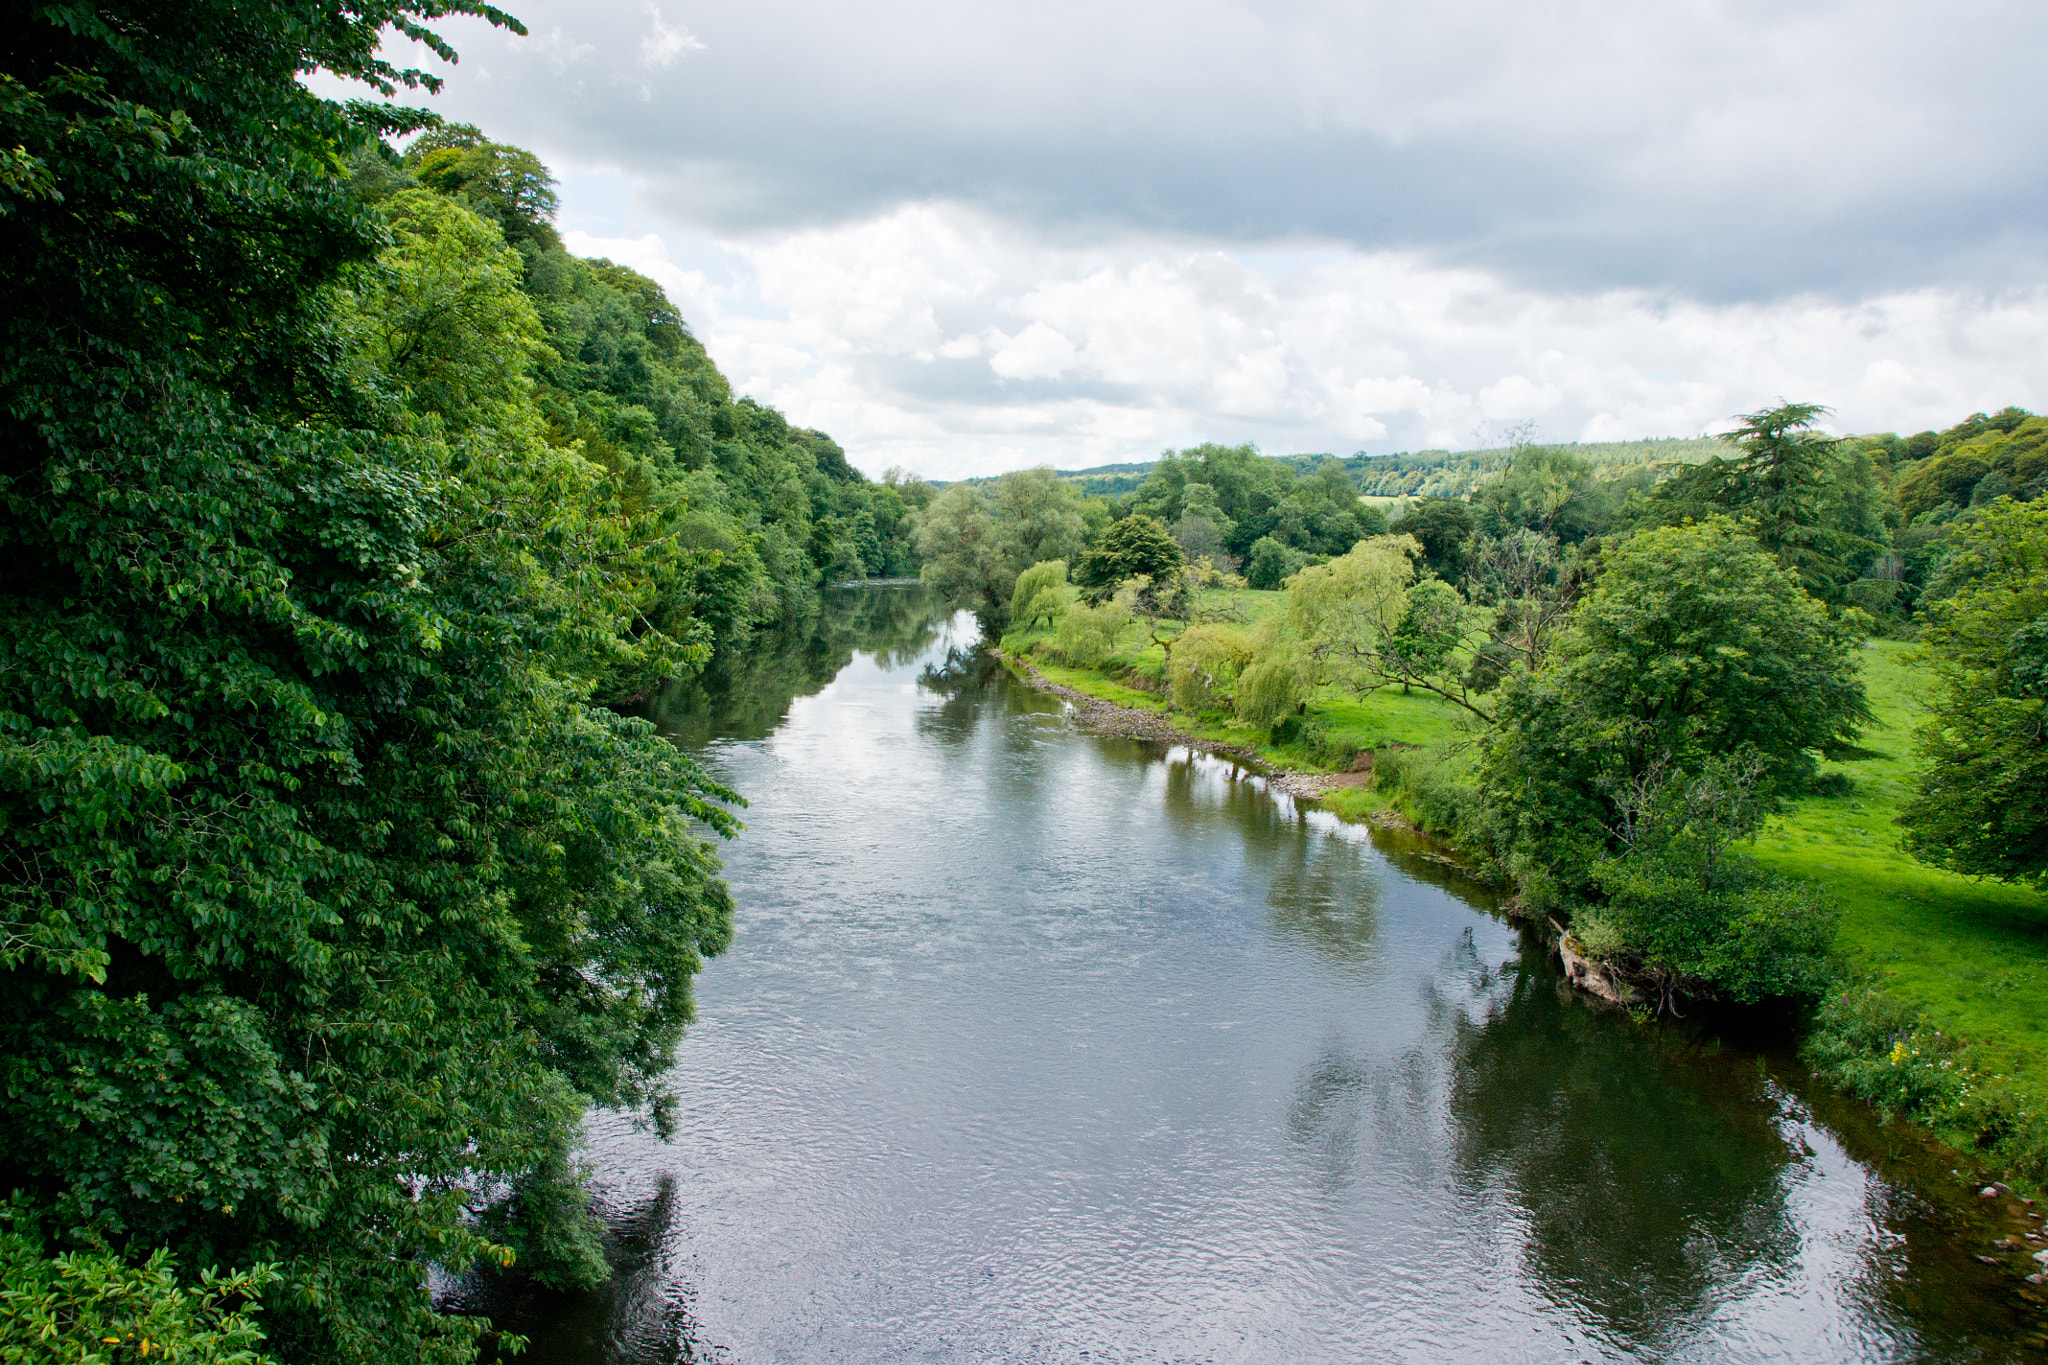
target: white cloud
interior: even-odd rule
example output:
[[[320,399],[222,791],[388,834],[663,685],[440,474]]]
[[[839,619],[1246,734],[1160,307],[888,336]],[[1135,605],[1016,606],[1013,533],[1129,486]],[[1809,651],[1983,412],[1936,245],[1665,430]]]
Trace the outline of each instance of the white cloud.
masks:
[[[924,202],[845,225],[719,242],[717,269],[672,258],[661,237],[570,237],[571,249],[633,264],[669,289],[736,385],[837,437],[864,470],[902,463],[942,478],[1045,461],[1065,467],[1149,457],[1167,446],[1252,439],[1271,452],[1472,446],[1528,420],[1545,440],[1592,440],[1696,434],[1782,396],[1833,405],[1838,430],[1913,429],[1951,424],[1977,408],[2048,402],[2048,381],[2034,360],[2048,350],[2048,291],[1985,296],[1946,287],[1891,292],[1852,305],[1806,295],[1766,304],[1712,304],[1639,290],[1573,294],[1520,287],[1482,270],[1438,267],[1412,254],[1301,245],[1274,259],[1141,234],[1066,246],[964,206]]]
[[[645,7],[650,20],[650,29],[639,45],[643,62],[659,67],[667,67],[687,52],[704,50],[705,44],[697,38],[683,25],[670,25],[664,22],[659,7],[650,4]]]
[[[1553,440],[1696,433],[1781,396],[1832,403],[1844,429],[1941,427],[1979,408],[2048,402],[2048,142],[2048,85],[1986,74],[1985,52],[2024,72],[2048,59],[2048,7],[1968,0],[1937,8],[1904,0],[1738,0],[1638,6],[1389,0],[905,0],[854,8],[827,0],[689,0],[687,28],[644,0],[589,0],[524,40],[458,18],[445,27],[465,56],[437,107],[539,152],[562,173],[571,248],[633,263],[667,287],[736,385],[837,436],[867,470],[901,462],[943,476],[1049,460],[1070,468],[1199,441],[1252,439],[1275,451],[1472,445],[1528,421]]]

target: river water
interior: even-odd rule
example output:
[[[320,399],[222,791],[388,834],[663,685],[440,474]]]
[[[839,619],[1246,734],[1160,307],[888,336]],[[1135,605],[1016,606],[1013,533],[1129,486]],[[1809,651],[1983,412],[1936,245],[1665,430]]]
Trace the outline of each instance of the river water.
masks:
[[[659,722],[753,803],[725,859],[739,908],[734,948],[707,968],[677,1070],[681,1131],[669,1146],[605,1113],[590,1118],[588,1154],[621,1273],[607,1292],[502,1305],[541,1362],[1999,1361],[2043,1358],[2013,1274],[1977,1264],[1970,1209],[1930,1202],[1884,1175],[1883,1138],[1857,1108],[1808,1093],[1793,1065],[1674,1028],[1640,1026],[1570,998],[1538,947],[1493,913],[1489,895],[1418,845],[1304,810],[1227,761],[1077,731],[1059,702],[1020,686],[975,653],[971,618],[948,618],[915,588],[833,593],[818,628],[654,708]]]

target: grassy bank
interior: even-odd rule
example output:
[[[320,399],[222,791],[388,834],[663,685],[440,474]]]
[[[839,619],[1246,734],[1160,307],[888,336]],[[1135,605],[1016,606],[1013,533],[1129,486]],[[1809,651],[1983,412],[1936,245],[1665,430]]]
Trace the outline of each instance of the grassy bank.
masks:
[[[1837,942],[1850,976],[1819,1016],[1807,1053],[1830,1079],[1881,1105],[1924,1122],[1957,1147],[1978,1151],[2034,1186],[2048,1185],[2048,1146],[2040,1116],[2048,1112],[2048,895],[1934,870],[1903,853],[1895,821],[1913,771],[1912,733],[1930,677],[1906,645],[1876,641],[1861,653],[1864,680],[1878,721],[1857,750],[1823,764],[1835,793],[1804,797],[1770,822],[1753,851],[1767,867],[1822,885],[1842,912]],[[1238,724],[1227,712],[1174,714],[1163,692],[1163,651],[1148,644],[1092,670],[1063,667],[1050,652],[1050,630],[1017,632],[1004,641],[1053,681],[1107,701],[1169,713],[1175,727],[1297,771],[1328,772],[1348,769],[1359,750],[1378,756],[1380,782],[1331,791],[1322,802],[1349,819],[1394,809],[1422,826],[1442,831],[1453,810],[1469,734],[1459,710],[1433,697],[1384,691],[1364,699],[1324,694],[1312,699],[1305,715],[1273,732]],[[1277,607],[1280,593],[1232,593],[1233,605],[1249,620]]]
[[[1912,734],[1931,677],[1905,644],[1875,641],[1862,655],[1864,681],[1879,722],[1862,740],[1862,753],[1824,764],[1824,774],[1849,780],[1843,794],[1807,797],[1768,825],[1754,852],[1768,867],[1823,885],[1843,912],[1837,943],[1860,979],[1847,1001],[1835,1001],[1812,1051],[1834,1078],[1880,1101],[1909,1109],[1961,1146],[1988,1142],[2034,1183],[2048,1182],[2048,1149],[2038,1117],[2048,1110],[2048,895],[1951,874],[1921,864],[1901,850],[1895,819],[1906,798],[1913,769]],[[1888,1074],[1915,1067],[1934,1074],[1913,1078]]]

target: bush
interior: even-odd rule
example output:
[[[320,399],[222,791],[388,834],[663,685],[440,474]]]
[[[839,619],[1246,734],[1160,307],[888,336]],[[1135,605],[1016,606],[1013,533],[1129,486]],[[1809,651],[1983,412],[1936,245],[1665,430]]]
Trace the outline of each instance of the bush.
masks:
[[[1175,639],[1169,676],[1173,704],[1187,711],[1214,709],[1230,705],[1229,691],[1253,657],[1253,643],[1246,633],[1230,625],[1210,624],[1190,626]]]
[[[1112,600],[1097,606],[1078,604],[1069,607],[1059,621],[1056,642],[1059,653],[1071,664],[1082,667],[1094,667],[1106,661],[1115,653],[1119,636],[1130,624],[1132,618],[1128,608]]]
[[[1270,590],[1280,588],[1287,578],[1308,564],[1309,556],[1265,535],[1253,543],[1245,559],[1244,572],[1248,586],[1255,589]]]
[[[158,1249],[139,1268],[105,1251],[79,1251],[50,1256],[25,1200],[18,1195],[0,1210],[0,1362],[69,1362],[73,1365],[110,1365],[115,1360],[159,1358],[188,1365],[271,1365],[258,1351],[264,1340],[253,1319],[255,1297],[281,1277],[267,1265],[226,1277],[203,1271],[197,1287],[180,1288],[169,1252]]]
[[[1468,822],[1475,790],[1459,767],[1438,751],[1415,748],[1390,748],[1377,753],[1374,765],[1374,789],[1399,796],[1402,809],[1424,829],[1447,834],[1461,831]]]

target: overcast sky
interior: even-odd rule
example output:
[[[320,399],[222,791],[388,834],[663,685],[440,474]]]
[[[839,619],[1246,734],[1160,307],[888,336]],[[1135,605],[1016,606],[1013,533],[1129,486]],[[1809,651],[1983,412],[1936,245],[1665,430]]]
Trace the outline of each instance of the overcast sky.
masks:
[[[631,263],[665,285],[735,386],[836,437],[869,473],[898,463],[935,477],[1149,458],[1166,446],[1251,440],[1272,453],[1487,445],[1520,422],[1555,440],[1695,434],[1782,396],[1831,404],[1838,431],[1945,427],[1978,409],[2048,400],[2048,5],[2033,3],[1609,3],[1508,0],[1229,4],[1206,0],[823,3],[816,0],[525,0],[523,40],[464,20],[444,28],[463,55],[435,108],[542,154],[562,178],[562,225],[572,250]]]

